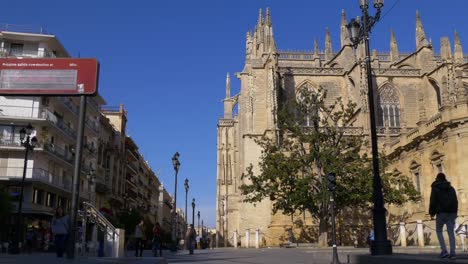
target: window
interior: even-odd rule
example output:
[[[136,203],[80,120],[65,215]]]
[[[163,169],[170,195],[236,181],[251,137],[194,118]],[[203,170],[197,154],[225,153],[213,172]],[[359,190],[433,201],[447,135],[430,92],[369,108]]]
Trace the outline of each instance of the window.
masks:
[[[10,48],[10,55],[15,56],[22,56],[23,54],[23,52],[24,44],[18,43],[11,43]]]
[[[398,96],[395,90],[391,85],[387,84],[381,88],[378,98],[378,126],[379,126],[400,127],[400,105],[399,101]]]
[[[320,108],[318,101],[319,99],[315,91],[314,87],[310,84],[306,83],[299,88],[297,92],[296,98],[298,105],[297,113],[297,117],[301,125],[306,127],[317,126],[320,120],[319,112]]]
[[[416,186],[416,190],[419,192],[421,191],[420,176],[419,170],[418,172],[415,172],[414,174]]]
[[[56,195],[53,193],[48,192],[46,198],[46,206],[51,207],[55,207],[56,199]]]
[[[44,191],[38,189],[34,189],[33,198],[33,203],[38,204],[44,204]]]
[[[410,166],[410,170],[414,177],[414,183],[417,191],[420,192],[421,192],[421,185],[420,164],[419,164],[415,161],[413,161]]]

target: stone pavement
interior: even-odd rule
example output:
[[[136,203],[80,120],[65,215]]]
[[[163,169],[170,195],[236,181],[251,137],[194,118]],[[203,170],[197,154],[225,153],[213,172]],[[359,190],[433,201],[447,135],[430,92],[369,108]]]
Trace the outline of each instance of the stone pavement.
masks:
[[[167,251],[163,252],[164,258],[153,258],[150,251],[145,251],[144,255],[141,259],[133,257],[133,252],[127,252],[127,257],[122,259],[102,258],[92,258],[78,257],[74,260],[62,259],[57,259],[54,254],[43,254],[38,253],[30,255],[10,255],[0,254],[0,264],[59,264],[63,263],[104,264],[109,263],[122,264],[177,263],[214,264],[226,264],[230,263],[241,264],[258,264],[262,263],[275,264],[291,264],[308,263],[312,264],[319,263],[324,263],[329,264],[331,261],[331,249],[303,248],[273,248],[251,249],[235,249],[231,248],[225,249],[218,249],[196,250],[194,255],[188,255],[187,251],[180,251],[177,253],[172,253]],[[411,264],[426,263],[468,263],[468,253],[459,253],[457,261],[447,260],[441,260],[437,258],[438,248],[402,248],[394,247],[395,254],[390,256],[370,256],[367,249],[343,248],[339,248],[339,258],[341,263],[381,263],[402,264],[407,263]]]

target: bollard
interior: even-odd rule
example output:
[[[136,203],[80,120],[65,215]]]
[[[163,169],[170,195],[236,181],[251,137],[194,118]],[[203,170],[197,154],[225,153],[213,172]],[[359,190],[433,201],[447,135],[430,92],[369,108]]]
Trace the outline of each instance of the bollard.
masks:
[[[401,247],[405,247],[407,246],[406,233],[405,224],[404,222],[400,222],[400,239]]]
[[[238,246],[238,241],[237,243],[238,236],[237,231],[236,229],[233,233],[235,234],[233,234],[234,248],[237,248]]]
[[[246,234],[245,237],[245,247],[248,248],[249,248],[250,238],[250,229],[246,229],[245,234]]]
[[[424,237],[423,224],[422,220],[417,220],[417,231],[418,245],[422,247],[424,247]]]
[[[255,248],[259,249],[257,248],[261,247],[259,245],[259,229],[257,228],[255,232],[256,232],[255,235]]]

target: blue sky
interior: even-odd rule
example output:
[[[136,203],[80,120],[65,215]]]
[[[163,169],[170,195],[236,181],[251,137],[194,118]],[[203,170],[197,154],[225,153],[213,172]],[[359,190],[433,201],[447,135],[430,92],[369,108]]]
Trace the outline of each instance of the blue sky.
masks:
[[[72,56],[95,57],[101,62],[100,83],[100,92],[110,106],[123,103],[128,111],[128,133],[138,144],[141,152],[155,171],[160,171],[160,177],[169,191],[174,192],[174,176],[170,157],[179,150],[181,165],[179,176],[178,206],[184,208],[183,179],[188,178],[190,182],[189,200],[195,197],[205,223],[212,227],[215,223],[216,167],[216,124],[223,111],[221,100],[224,96],[225,72],[240,72],[243,67],[246,32],[255,26],[259,8],[270,7],[275,38],[279,49],[313,49],[313,39],[318,38],[320,49],[324,49],[325,28],[330,27],[334,50],[339,50],[339,27],[341,10],[345,9],[348,19],[360,15],[357,0],[336,0],[318,1],[304,0],[274,1],[252,0],[201,0],[93,1],[89,0],[71,1],[24,0],[20,1],[10,1],[0,9],[0,22],[21,25],[44,26],[47,31],[56,35]],[[409,52],[415,50],[415,11],[420,11],[427,37],[432,39],[435,48],[438,53],[441,36],[448,36],[453,44],[453,31],[458,30],[462,42],[468,51],[468,31],[464,19],[468,5],[467,0],[386,0],[383,11],[384,17],[375,27],[371,41],[372,48],[382,51],[389,50],[390,28],[395,30],[400,52]],[[239,83],[233,78],[233,93],[238,91]]]

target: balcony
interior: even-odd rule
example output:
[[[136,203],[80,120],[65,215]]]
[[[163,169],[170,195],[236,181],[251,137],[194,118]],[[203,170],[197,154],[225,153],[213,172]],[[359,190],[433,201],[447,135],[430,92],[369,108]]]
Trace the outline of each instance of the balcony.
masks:
[[[91,97],[87,97],[87,105],[91,106],[91,109],[92,107],[95,111],[99,112],[99,107],[97,102]]]
[[[21,147],[22,150],[23,148],[19,139],[20,138],[15,139],[11,139],[1,138],[0,141],[0,147],[12,148],[16,148]]]
[[[71,178],[67,177],[61,177],[54,175],[50,172],[44,169],[40,168],[27,168],[26,173],[26,180],[38,181],[64,190],[70,192],[71,190]],[[0,171],[3,171],[0,174],[0,180],[11,180],[15,179],[19,181],[23,175],[23,167],[0,167]]]
[[[99,133],[99,127],[98,122],[90,119],[91,118],[86,118],[85,123],[87,127],[91,129],[91,130],[97,134]]]
[[[42,49],[26,50],[22,48],[0,48],[0,57],[10,57],[17,58],[15,57],[24,58],[55,58],[57,57],[55,53],[53,51]]]
[[[41,111],[39,107],[18,106],[8,105],[0,105],[0,118],[16,119],[20,118],[21,119],[37,119],[42,118],[41,115]],[[33,103],[31,100],[31,104]]]
[[[63,149],[54,145],[55,144],[49,143],[45,143],[43,147],[47,152],[63,160],[69,164],[73,164],[73,156],[71,152],[70,151],[66,151]]]
[[[83,147],[86,150],[91,154],[95,154],[97,150],[93,143],[91,142],[84,142]]]
[[[63,119],[59,119],[56,115],[49,111],[50,110],[45,109],[42,114],[43,117],[50,122],[57,128],[69,136],[74,140],[76,140],[77,134],[76,130],[75,130],[68,125],[64,123]]]
[[[57,97],[58,101],[62,103],[68,110],[77,116],[79,115],[79,110],[78,106],[75,105],[72,100],[68,97]]]

